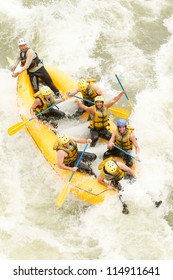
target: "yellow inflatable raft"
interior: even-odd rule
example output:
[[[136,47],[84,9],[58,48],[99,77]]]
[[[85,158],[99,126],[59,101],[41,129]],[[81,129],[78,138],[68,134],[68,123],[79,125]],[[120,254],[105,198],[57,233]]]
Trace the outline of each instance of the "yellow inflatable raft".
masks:
[[[71,171],[63,170],[58,168],[57,163],[57,156],[56,151],[53,150],[53,145],[57,138],[56,134],[46,125],[39,120],[34,119],[28,122],[27,122],[25,127],[31,136],[46,159],[57,173],[64,180],[64,184],[62,187],[67,183],[71,175]],[[104,200],[106,196],[111,196],[116,194],[118,192],[115,190],[109,190],[105,187],[97,182],[93,177],[76,171],[70,184],[70,192],[78,198],[87,202],[94,204],[100,203]],[[19,105],[22,106],[22,112],[21,116],[24,121],[30,118],[29,110],[34,100],[33,93],[33,89],[31,85],[29,77],[25,70],[18,78],[17,89],[19,100]],[[70,77],[63,73],[55,67],[45,66],[50,75],[55,85],[61,90],[63,95],[67,91],[71,91],[75,90],[77,86],[75,82]],[[114,129],[113,124],[112,124],[110,130]]]

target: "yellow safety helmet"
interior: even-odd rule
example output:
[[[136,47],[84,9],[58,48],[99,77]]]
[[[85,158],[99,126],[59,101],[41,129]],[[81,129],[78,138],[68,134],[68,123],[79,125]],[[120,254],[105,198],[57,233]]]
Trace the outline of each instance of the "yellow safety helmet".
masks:
[[[48,86],[44,86],[40,89],[40,93],[44,96],[51,95],[52,94],[51,90]]]
[[[58,136],[58,141],[60,145],[63,145],[69,142],[70,139],[68,135],[63,133],[60,133]]]
[[[95,96],[94,102],[95,102],[99,101],[104,102],[104,100],[103,96],[97,96],[96,98]]]
[[[117,166],[115,162],[111,160],[107,161],[105,165],[105,169],[108,173],[112,174],[117,170]]]
[[[84,79],[80,79],[78,83],[78,87],[80,91],[81,90],[82,92],[82,90],[86,90],[88,86],[88,84],[86,80]]]

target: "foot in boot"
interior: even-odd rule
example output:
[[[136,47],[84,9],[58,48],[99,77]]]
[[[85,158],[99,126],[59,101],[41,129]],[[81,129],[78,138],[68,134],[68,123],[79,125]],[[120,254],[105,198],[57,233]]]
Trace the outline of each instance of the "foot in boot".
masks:
[[[90,147],[95,147],[96,144],[97,143],[92,141],[90,144]]]
[[[157,208],[162,204],[162,201],[158,201],[158,203],[156,200],[155,205]]]
[[[89,175],[93,175],[96,179],[97,177],[97,176],[92,170],[91,172],[90,170]]]

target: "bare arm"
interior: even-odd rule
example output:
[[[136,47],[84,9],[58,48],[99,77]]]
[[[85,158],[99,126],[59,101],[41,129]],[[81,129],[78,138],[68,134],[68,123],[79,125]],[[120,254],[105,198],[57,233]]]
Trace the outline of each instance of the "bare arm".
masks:
[[[136,157],[134,158],[137,160],[139,160],[139,156],[140,150],[138,143],[134,134],[135,133],[131,133],[130,138],[130,139],[132,142],[135,148]]]
[[[90,113],[92,117],[94,114],[94,109],[92,107],[88,107],[81,103],[80,101],[76,100],[75,103],[82,109]]]
[[[64,162],[64,158],[68,155],[65,151],[61,150],[58,150],[57,155],[57,159],[58,167],[61,169],[74,171],[74,173],[77,169],[77,167],[71,167],[67,166],[62,162]]]
[[[28,68],[30,65],[35,56],[35,52],[31,49],[29,49],[27,53],[27,57],[25,65],[22,67],[21,68],[18,72],[12,74],[13,77],[16,77],[27,69],[28,69]]]
[[[107,147],[109,148],[107,149],[112,149],[114,145],[114,142],[116,134],[116,130],[115,129],[112,133],[112,135],[109,141]]]
[[[113,98],[113,100],[105,104],[106,107],[108,108],[115,104],[117,102],[118,102],[122,95],[125,94],[125,91],[122,91],[122,92],[117,95],[117,96]]]
[[[76,89],[76,90],[72,92],[68,91],[64,94],[66,95],[75,95],[79,92],[81,91],[78,89]]]
[[[70,137],[71,139],[78,143],[84,144],[85,143],[90,143],[93,141],[89,138],[87,139],[85,138],[80,138],[74,137]]]
[[[37,118],[36,117],[34,110],[35,109],[37,109],[35,108],[42,105],[42,104],[40,99],[38,98],[36,98],[33,104],[30,109],[30,113],[33,118]]]
[[[135,172],[133,170],[123,163],[119,162],[117,162],[117,166],[123,170],[124,171],[129,173],[129,174],[135,178],[136,178]]]
[[[109,188],[111,186],[109,184],[105,182],[103,178],[99,175],[99,177],[97,179],[98,182],[103,185]]]
[[[100,176],[97,178],[97,181],[101,184],[105,186],[110,190],[114,189],[115,188],[110,185],[111,184],[106,183],[104,179]]]
[[[98,94],[96,95],[103,96],[103,93],[99,86],[96,84],[94,84],[91,89],[95,91],[95,92]]]
[[[63,98],[56,99],[54,98],[53,100],[53,104],[59,103],[65,101],[65,97],[61,97]]]

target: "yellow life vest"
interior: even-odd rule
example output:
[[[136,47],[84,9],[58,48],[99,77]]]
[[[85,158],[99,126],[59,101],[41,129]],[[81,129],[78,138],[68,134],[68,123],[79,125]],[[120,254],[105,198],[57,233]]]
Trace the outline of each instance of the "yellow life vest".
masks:
[[[68,147],[67,147],[63,145],[60,145],[58,141],[58,139],[55,143],[53,147],[54,150],[59,151],[57,150],[62,150],[66,152],[68,154],[64,159],[64,164],[67,165],[68,165],[76,160],[78,156],[78,150],[76,142],[75,142],[71,139],[70,138],[69,145]]]
[[[108,112],[107,108],[103,105],[103,107],[101,111],[97,109],[95,105],[93,107],[94,111],[94,115],[92,120],[90,122],[90,126],[88,127],[95,129],[103,129],[110,125],[109,123]]]
[[[52,95],[51,94],[50,100],[45,99],[44,97],[40,92],[40,91],[34,94],[35,99],[36,98],[39,98],[41,101],[42,105],[36,107],[34,110],[35,113],[39,113],[45,110],[49,107],[54,104],[54,99]],[[46,113],[49,111],[45,112]]]
[[[127,126],[126,131],[127,132],[123,135],[122,136],[117,128],[114,144],[115,142],[115,146],[116,145],[122,149],[126,151],[134,149],[133,148],[133,144],[131,140],[130,141],[130,136],[132,132],[135,129],[130,127]]]
[[[89,101],[94,101],[95,97],[97,96],[97,92],[93,90],[92,89],[93,86],[96,80],[94,79],[86,79],[86,80],[89,84],[89,85],[86,90],[82,91],[81,90],[84,99],[91,100]]]
[[[124,176],[125,174],[126,173],[122,170],[117,166],[117,168],[116,172],[113,175],[105,171],[105,165],[108,160],[113,160],[116,164],[117,165],[117,163],[116,161],[111,158],[109,158],[105,160],[99,165],[98,169],[101,170],[100,175],[102,178],[108,181],[120,181]]]

